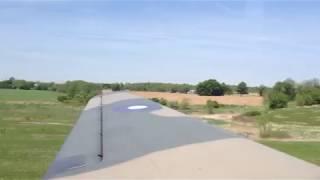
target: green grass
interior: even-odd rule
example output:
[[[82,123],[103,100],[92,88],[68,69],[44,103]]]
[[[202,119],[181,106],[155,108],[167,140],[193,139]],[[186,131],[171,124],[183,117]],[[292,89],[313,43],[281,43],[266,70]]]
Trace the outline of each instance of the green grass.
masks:
[[[271,121],[272,122],[280,124],[294,124],[298,125],[315,126],[320,126],[320,106],[315,106],[317,107],[292,107],[283,109],[279,109],[270,111],[262,116],[262,117],[267,119]]]
[[[81,106],[73,106],[59,103],[56,98],[59,94],[54,92],[38,91],[8,90],[0,90],[0,179],[40,179],[44,174],[60,148],[66,136],[69,132],[74,122],[78,117],[81,110]],[[51,102],[48,104],[43,104],[43,102]],[[19,101],[19,103],[15,103],[11,101]],[[31,105],[28,101],[32,101]]]
[[[263,111],[264,109],[264,107],[263,106],[259,107],[255,106],[246,106],[228,105],[223,105],[223,106],[213,109],[213,113],[238,113],[242,114],[247,112],[256,111]],[[205,105],[190,105],[190,108],[186,110],[178,110],[180,111],[187,114],[195,113],[204,114],[209,114]]]
[[[47,91],[27,90],[20,90],[4,89],[0,89],[0,101],[49,101],[54,102],[58,101],[56,100],[59,95],[61,95],[62,94],[58,93]]]
[[[227,122],[226,121],[213,119],[209,119],[203,118],[210,124],[212,124],[220,126],[228,124],[231,124]]]
[[[318,142],[291,142],[273,141],[261,141],[259,142],[270,147],[286,153],[296,157],[315,164],[320,165],[320,141]]]

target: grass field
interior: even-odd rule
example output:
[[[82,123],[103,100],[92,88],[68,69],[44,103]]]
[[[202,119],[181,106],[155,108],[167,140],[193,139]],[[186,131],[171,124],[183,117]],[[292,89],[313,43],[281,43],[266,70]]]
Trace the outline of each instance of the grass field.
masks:
[[[273,148],[291,155],[318,165],[320,165],[320,141],[318,142],[292,142],[272,141],[260,141],[260,143],[261,143],[268,146]]]
[[[0,89],[0,100],[1,102],[16,101],[20,101],[20,102],[24,101],[29,102],[33,102],[35,101],[57,103],[57,96],[61,95],[61,94],[49,91],[45,91],[29,90],[28,91],[22,90],[1,89]]]
[[[37,179],[41,178],[54,158],[56,153],[60,148],[66,136],[69,132],[74,122],[77,118],[81,110],[81,106],[72,106],[59,103],[56,99],[59,94],[54,92],[40,91],[6,90],[0,90],[0,179]]]
[[[266,114],[264,116],[274,123],[285,124],[295,124],[313,126],[320,126],[320,106],[312,106],[310,107],[293,107],[282,109],[281,109],[270,111]]]
[[[303,140],[320,141],[320,107],[318,106],[304,107],[300,107],[292,106],[288,108],[269,111],[261,116],[256,118],[261,119],[261,118],[269,120],[274,130],[279,131],[285,132],[295,139],[299,140]]]

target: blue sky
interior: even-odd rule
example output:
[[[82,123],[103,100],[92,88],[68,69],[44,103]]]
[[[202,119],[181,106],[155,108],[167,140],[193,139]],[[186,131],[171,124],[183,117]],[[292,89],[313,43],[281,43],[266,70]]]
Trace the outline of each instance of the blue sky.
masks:
[[[161,82],[196,83],[205,79],[214,78],[232,84],[245,80],[250,85],[256,85],[263,84],[270,85],[277,81],[290,77],[299,81],[320,76],[320,1],[260,1],[256,0],[246,1],[168,1],[155,1],[149,0],[141,1],[53,0],[49,1],[41,0],[1,0],[0,5],[0,80],[12,76],[23,79],[62,82],[62,81],[80,79],[97,82]]]

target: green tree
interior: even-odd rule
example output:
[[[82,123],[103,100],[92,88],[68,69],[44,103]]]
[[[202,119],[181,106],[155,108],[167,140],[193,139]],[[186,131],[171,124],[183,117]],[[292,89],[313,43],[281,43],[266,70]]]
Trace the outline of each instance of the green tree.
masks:
[[[49,91],[57,91],[57,87],[55,83],[54,82],[50,82],[52,83],[49,83],[48,88]]]
[[[272,109],[284,108],[288,106],[288,104],[289,100],[287,95],[281,92],[275,91],[274,91],[270,93],[268,98],[269,102],[269,108]]]
[[[186,94],[187,93],[194,87],[192,86],[187,84],[184,84],[180,85],[176,85],[173,87],[177,89],[177,92]]]
[[[170,91],[171,93],[175,93],[179,91],[178,90],[176,87],[172,87]]]
[[[112,84],[111,87],[112,91],[118,91],[123,90],[123,84],[119,83],[114,83],[116,84]]]
[[[223,96],[224,94],[224,89],[222,85],[217,81],[217,80],[211,79],[199,83],[196,88],[196,92],[201,96]]]
[[[10,80],[3,80],[5,81],[0,81],[0,88],[3,89],[12,89],[13,88],[12,83]]]
[[[277,82],[273,88],[273,91],[279,92],[284,94],[288,96],[289,100],[294,100],[294,99],[296,95],[296,91],[294,81],[291,80],[287,80],[282,82]]]
[[[9,85],[10,83],[10,88],[14,88],[13,85],[13,84],[15,80],[15,78],[14,77],[10,77],[8,81]]]
[[[299,106],[306,106],[313,105],[314,103],[313,97],[309,94],[299,93],[301,94],[297,94],[296,99],[296,104]]]
[[[38,90],[49,90],[50,84],[50,83],[36,82],[35,85],[35,89]]]
[[[320,86],[319,88],[316,86],[303,85],[298,88],[297,93],[296,101],[297,105],[306,106],[304,105],[309,105],[320,104]]]
[[[266,86],[262,85],[261,84],[258,88],[259,97],[260,96],[264,96],[266,92],[267,89]]]
[[[242,95],[243,94],[248,94],[248,88],[246,83],[244,82],[242,82],[238,84],[237,88],[237,92]]]
[[[60,96],[58,96],[57,99],[59,102],[66,102],[64,101],[68,100],[68,96],[62,95]]]
[[[12,85],[13,88],[18,89],[29,90],[33,88],[34,88],[34,82],[22,80],[13,80]]]
[[[189,92],[189,90],[194,88],[194,86],[193,85],[185,84],[181,84],[163,83],[153,83],[147,82],[149,83],[126,83],[124,86],[125,89],[127,89],[135,91],[145,91],[164,92],[170,92],[174,93],[178,92],[181,93],[185,93]]]
[[[20,89],[25,85],[26,81],[24,80],[13,80],[12,85],[13,88],[16,89]]]
[[[34,88],[34,84],[36,83],[30,81],[26,81],[21,88],[21,89],[28,90],[29,90]]]
[[[67,82],[66,84],[67,88],[66,90],[68,95],[71,99],[75,97],[77,93],[78,94],[80,92],[80,88],[79,86],[80,82]]]
[[[60,92],[64,92],[67,94],[68,98],[69,99],[76,100],[81,103],[85,103],[91,98],[99,93],[102,88],[102,86],[98,84],[90,83],[83,81],[67,81],[65,84],[59,85],[56,87],[58,88]]]
[[[221,84],[221,85],[223,89],[224,94],[228,94],[229,95],[233,94],[233,92],[232,88],[228,85],[224,83]]]

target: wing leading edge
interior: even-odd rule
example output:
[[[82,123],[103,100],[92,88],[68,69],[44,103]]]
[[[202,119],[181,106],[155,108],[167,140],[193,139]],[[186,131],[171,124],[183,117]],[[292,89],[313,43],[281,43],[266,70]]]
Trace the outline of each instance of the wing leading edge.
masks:
[[[90,100],[80,117],[45,176],[45,179],[60,178],[83,178],[87,179],[100,178],[312,178],[320,178],[320,169],[316,166],[251,141],[214,126],[209,125],[203,122],[148,100],[133,95],[127,92],[119,92],[117,93],[105,93]],[[134,106],[147,107],[145,108],[128,108]]]

